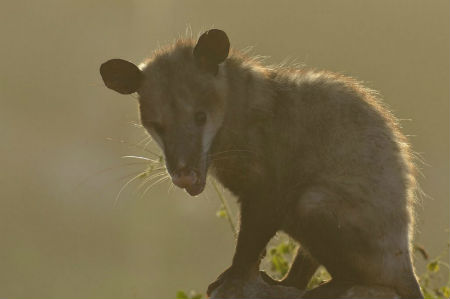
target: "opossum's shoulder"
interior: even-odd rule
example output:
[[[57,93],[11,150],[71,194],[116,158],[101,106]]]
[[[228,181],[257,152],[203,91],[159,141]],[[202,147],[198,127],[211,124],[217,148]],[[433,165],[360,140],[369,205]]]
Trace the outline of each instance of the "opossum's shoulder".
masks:
[[[363,85],[363,83],[351,77],[328,71],[323,71],[312,69],[286,69],[276,71],[273,77],[281,90],[289,90],[293,96],[302,95],[306,97],[305,99],[318,100],[344,101],[348,102],[352,98],[357,98],[368,101],[374,100],[377,96],[377,92]]]
[[[395,117],[392,115],[387,106],[380,97],[377,91],[367,87],[363,83],[354,78],[340,74],[328,71],[319,71],[312,69],[303,69],[305,70],[291,71],[288,72],[282,71],[277,74],[278,88],[283,96],[292,98],[292,104],[295,105],[314,107],[337,112],[352,112],[370,118],[382,119],[385,121],[396,123]]]

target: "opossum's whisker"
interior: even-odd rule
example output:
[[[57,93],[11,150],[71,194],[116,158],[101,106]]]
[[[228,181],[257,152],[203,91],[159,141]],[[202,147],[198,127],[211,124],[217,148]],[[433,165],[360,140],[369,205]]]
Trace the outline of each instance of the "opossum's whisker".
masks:
[[[154,172],[148,177],[144,179],[144,180],[137,188],[138,191],[145,185],[152,180],[156,178],[168,174],[164,171],[160,170],[161,171]]]
[[[166,171],[167,170],[165,166],[163,166],[161,167],[152,169],[152,168],[146,170],[148,174],[151,174],[155,172],[155,171],[162,170]]]
[[[221,151],[210,155],[217,155],[225,153],[234,152],[252,152],[252,153],[254,152],[249,150],[243,149],[229,149],[231,150],[227,150]]]
[[[159,164],[160,162],[160,161],[153,159],[145,157],[140,156],[126,155],[128,156],[124,156],[120,157],[123,158],[127,159],[125,158],[135,159],[144,160],[148,162]]]
[[[144,127],[141,125],[143,124],[138,123],[134,121],[131,121],[128,123],[135,127],[140,128]]]
[[[133,143],[127,142],[129,141],[121,140],[115,140],[111,138],[107,137],[106,140],[111,141],[117,141],[118,143],[125,144],[129,145],[130,147],[134,147],[144,151],[153,155],[158,158],[162,155],[158,154],[157,153],[147,149],[148,148],[143,148],[143,147]]]
[[[225,156],[217,158],[210,159],[209,161],[211,162],[215,162],[223,160],[232,159],[238,157],[234,155],[228,155],[230,156]]]
[[[141,199],[143,198],[146,193],[149,189],[149,186],[146,186],[145,185],[150,183],[150,185],[151,187],[153,183],[166,176],[168,176],[163,172],[153,176],[152,177],[145,180],[139,187],[139,189],[144,189],[141,193],[139,197]],[[144,188],[145,187],[145,190]]]
[[[141,197],[142,199],[148,191],[154,186],[159,183],[163,182],[165,180],[170,178],[170,175],[167,175],[155,181],[149,186],[145,189]]]
[[[129,174],[128,174],[120,177],[114,180],[115,183],[130,179],[132,177],[136,175],[136,172],[134,172]]]
[[[173,190],[174,185],[175,186],[172,181],[170,181],[170,185],[169,185],[167,193],[170,194],[170,191]]]
[[[161,167],[159,168],[151,169],[147,169],[146,172],[146,176],[143,181],[137,188],[137,192],[147,183],[151,181],[153,179],[158,177],[159,176],[167,174],[167,171],[165,167]]]
[[[144,172],[141,172],[128,181],[122,186],[117,195],[115,199],[114,206],[116,206],[121,194],[129,184],[146,174],[146,171],[142,171]]]
[[[215,153],[207,155],[210,157],[214,157],[220,155],[231,153],[249,153],[256,154],[256,152],[248,150],[241,150],[238,149],[234,150],[228,150]]]
[[[135,162],[131,163],[128,163],[120,165],[110,167],[102,169],[88,175],[78,183],[75,187],[76,188],[77,188],[85,183],[90,179],[95,176],[99,175],[112,170],[125,167],[140,165],[142,165],[145,163],[143,162]]]
[[[148,145],[152,142],[152,139],[151,138],[145,143],[143,148],[145,149],[143,150],[146,150]]]
[[[137,143],[138,146],[142,147],[143,150],[146,150],[148,145],[149,144],[153,141],[152,137],[150,135],[146,134],[142,140]]]
[[[248,158],[248,156],[236,154],[231,154],[229,155],[225,155],[217,157],[209,158],[209,162],[212,163],[225,160],[240,158]],[[257,157],[258,160],[263,160],[263,158],[261,157]]]
[[[143,139],[136,144],[137,145],[139,146],[144,143],[149,143],[147,142],[151,141],[151,137],[149,136],[145,136]]]
[[[206,187],[203,192],[202,194],[208,202],[209,200],[210,202],[210,196],[209,198],[208,194],[210,190],[208,189],[212,188],[212,186],[210,182],[211,178],[208,176],[206,180]]]
[[[237,176],[239,176],[243,174],[237,169],[228,168],[218,167],[213,166],[214,170],[221,171],[223,171],[231,173]]]
[[[236,171],[236,169],[229,168],[219,167],[214,166],[213,168],[217,170],[233,171]]]

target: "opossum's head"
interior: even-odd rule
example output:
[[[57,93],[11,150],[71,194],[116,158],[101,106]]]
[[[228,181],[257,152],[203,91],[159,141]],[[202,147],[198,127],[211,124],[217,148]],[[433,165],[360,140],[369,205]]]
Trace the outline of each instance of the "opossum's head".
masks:
[[[230,45],[226,35],[222,30],[212,29],[201,35],[197,43],[190,40],[178,41],[170,47],[157,52],[139,68],[128,61],[117,59],[106,61],[99,69],[106,86],[122,94],[138,93],[139,98],[141,122],[164,152],[167,168],[174,184],[185,189],[192,196],[200,194],[204,189],[208,167],[208,154],[211,144],[223,121],[226,108],[225,98],[226,90],[226,84],[224,70],[219,66],[228,56]]]

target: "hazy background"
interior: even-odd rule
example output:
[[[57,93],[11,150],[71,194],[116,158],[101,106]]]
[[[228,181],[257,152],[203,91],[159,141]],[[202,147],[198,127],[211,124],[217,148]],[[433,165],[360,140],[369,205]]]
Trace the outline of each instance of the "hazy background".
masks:
[[[146,165],[125,165],[130,162],[119,158],[123,155],[148,155],[132,146],[145,136],[143,130],[132,125],[137,121],[137,102],[132,96],[120,96],[105,88],[98,73],[98,66],[107,59],[120,57],[138,63],[160,44],[168,43],[191,26],[194,33],[213,27],[224,29],[237,49],[253,45],[255,54],[270,55],[269,63],[276,63],[289,57],[309,66],[341,72],[365,81],[367,85],[379,91],[398,117],[403,119],[404,132],[409,135],[415,151],[421,153],[426,163],[420,183],[428,195],[418,213],[417,242],[424,245],[434,257],[447,248],[449,221],[449,1],[358,1],[56,1],[37,1],[2,1],[0,15],[0,298],[173,298],[178,289],[204,291],[207,285],[229,265],[234,247],[233,236],[226,222],[214,215],[220,203],[212,192],[194,199],[175,189],[168,192],[168,183],[157,186],[141,199],[136,194],[136,184],[124,192],[115,207],[114,200],[121,186]]]

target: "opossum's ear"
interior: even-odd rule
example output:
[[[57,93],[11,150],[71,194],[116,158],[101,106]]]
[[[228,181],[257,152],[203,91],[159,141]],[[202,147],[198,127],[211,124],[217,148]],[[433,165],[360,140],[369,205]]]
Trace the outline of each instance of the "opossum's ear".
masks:
[[[193,51],[194,56],[199,66],[204,69],[217,75],[218,69],[218,64],[222,63],[228,56],[230,47],[230,43],[228,38],[225,32],[221,30],[217,29],[211,29],[202,34],[199,39]]]
[[[119,59],[111,59],[104,63],[100,67],[100,73],[105,84],[109,88],[119,93],[124,94],[129,94],[133,93],[137,91],[141,85],[144,76],[141,70],[137,66],[132,63],[125,60]]]

